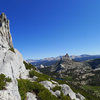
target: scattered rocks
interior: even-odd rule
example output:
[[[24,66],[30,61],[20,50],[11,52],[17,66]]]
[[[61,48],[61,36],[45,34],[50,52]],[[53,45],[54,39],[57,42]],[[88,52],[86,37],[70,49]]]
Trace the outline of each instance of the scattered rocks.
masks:
[[[48,89],[49,90],[50,90],[54,87],[55,87],[54,83],[53,85],[52,82],[48,81],[43,81],[39,83],[43,84],[41,85],[45,85],[43,86]]]
[[[85,97],[83,96],[79,93],[75,95],[77,96],[76,97],[80,99],[78,100],[85,100]]]
[[[71,99],[79,100],[76,96],[76,95],[68,85],[64,84],[60,86],[62,87],[61,88],[64,95],[68,95],[72,98]]]

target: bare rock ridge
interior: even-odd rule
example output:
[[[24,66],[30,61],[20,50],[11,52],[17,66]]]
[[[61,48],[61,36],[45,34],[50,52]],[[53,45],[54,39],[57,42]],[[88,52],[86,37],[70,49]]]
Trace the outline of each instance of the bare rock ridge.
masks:
[[[5,47],[5,48],[8,47],[12,48],[13,47],[11,34],[10,33],[9,25],[9,21],[4,13],[3,12],[0,16],[0,46]]]

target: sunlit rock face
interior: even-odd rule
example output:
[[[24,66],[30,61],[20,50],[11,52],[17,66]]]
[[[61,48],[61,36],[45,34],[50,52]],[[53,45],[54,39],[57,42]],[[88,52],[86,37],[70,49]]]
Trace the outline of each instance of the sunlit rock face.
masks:
[[[17,80],[18,78],[22,78],[26,79],[28,75],[28,72],[27,72],[25,67],[23,63],[23,59],[21,54],[15,49],[14,48],[14,53],[11,49],[10,51],[10,48],[13,48],[12,38],[10,32],[9,25],[9,21],[4,13],[3,12],[0,16],[0,74],[2,73],[11,78],[12,80],[13,81],[8,84],[7,85],[6,90],[0,90],[0,100],[21,100],[18,89],[18,85]]]
[[[12,48],[13,47],[11,34],[10,33],[9,25],[9,21],[4,13],[3,12],[0,16],[0,47],[1,49],[6,48],[10,48],[8,47]]]

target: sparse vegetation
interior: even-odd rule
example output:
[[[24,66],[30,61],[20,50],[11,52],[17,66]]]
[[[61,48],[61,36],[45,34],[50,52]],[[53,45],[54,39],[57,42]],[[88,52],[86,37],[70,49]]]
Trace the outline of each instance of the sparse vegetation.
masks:
[[[68,96],[63,96],[65,95],[61,92],[61,95],[60,100],[71,100],[71,98],[67,95]]]
[[[59,99],[55,96],[51,94],[52,93],[48,91],[50,90],[45,89],[44,90],[39,92],[38,97],[39,95],[40,100],[57,100]]]
[[[6,89],[5,88],[7,82],[11,82],[11,78],[7,77],[3,74],[0,74],[0,90]]]
[[[95,86],[85,85],[81,87],[86,90],[91,92],[91,93],[96,95],[96,96],[100,97],[100,86]]]
[[[50,91],[44,87],[44,86],[37,82],[32,82],[28,80],[21,79],[19,80],[18,81],[18,86],[21,97],[21,100],[26,100],[26,93],[29,92],[35,92],[40,100],[58,100],[56,96],[55,98],[55,96],[50,93],[52,92],[48,92]],[[48,97],[47,98],[47,96],[48,96]]]
[[[88,89],[84,89],[80,86],[75,85],[70,83],[67,83],[75,93],[79,93],[83,95],[86,99],[87,100],[100,100],[100,97],[98,97],[92,93],[93,92],[86,90]]]
[[[26,68],[27,69],[32,70],[30,69],[36,70],[35,66],[31,65],[33,64],[27,63],[24,61],[23,62]]]
[[[32,71],[29,71],[29,75],[32,79],[33,76],[37,76],[39,78],[37,80],[38,82],[48,80],[51,78],[49,76],[38,72],[34,70],[30,70]]]
[[[68,76],[64,77],[64,80],[68,81],[72,81],[72,79],[73,81],[72,76]]]
[[[18,82],[18,84],[19,92],[21,96],[21,100],[26,100],[26,93],[29,92],[35,92],[35,94],[36,94],[38,99],[41,100],[71,100],[69,96],[64,96],[62,92],[61,91],[61,95],[58,99],[56,96],[52,95],[50,91],[44,87],[44,86],[37,82],[32,82],[28,80],[23,79],[19,79]]]
[[[10,77],[7,77],[6,80],[6,82],[11,82],[12,81]]]
[[[90,76],[86,79],[90,80],[88,82],[88,85],[96,86],[100,86],[100,70],[98,70],[91,73],[95,74],[92,76]]]
[[[55,86],[52,90],[55,92],[57,90],[61,90],[61,86]]]
[[[15,53],[15,51],[13,47],[8,50],[13,51],[11,52]]]

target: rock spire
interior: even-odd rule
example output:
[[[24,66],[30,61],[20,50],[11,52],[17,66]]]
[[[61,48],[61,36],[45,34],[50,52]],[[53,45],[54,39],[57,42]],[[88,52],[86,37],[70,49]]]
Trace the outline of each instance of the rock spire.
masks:
[[[0,16],[0,49],[1,47],[8,48],[12,48],[13,46],[11,34],[10,34],[9,21],[4,13],[3,12]]]

